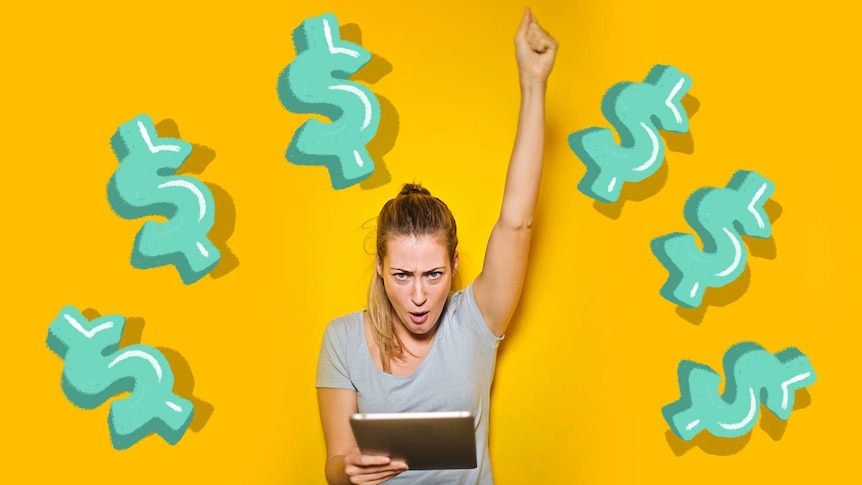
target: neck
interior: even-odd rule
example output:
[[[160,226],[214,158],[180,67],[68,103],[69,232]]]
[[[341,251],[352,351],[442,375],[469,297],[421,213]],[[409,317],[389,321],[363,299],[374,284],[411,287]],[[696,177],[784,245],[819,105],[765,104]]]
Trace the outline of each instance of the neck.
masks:
[[[424,357],[428,352],[433,342],[439,327],[439,319],[428,333],[420,335],[415,334],[406,329],[402,323],[396,324],[394,331],[400,339],[403,345],[405,353],[417,357]]]

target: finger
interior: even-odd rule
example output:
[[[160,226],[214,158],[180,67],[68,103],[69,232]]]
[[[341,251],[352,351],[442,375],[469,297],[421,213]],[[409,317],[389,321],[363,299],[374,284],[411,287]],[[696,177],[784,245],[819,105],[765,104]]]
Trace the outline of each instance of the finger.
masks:
[[[351,480],[353,483],[370,484],[377,484],[382,483],[391,478],[401,473],[404,470],[397,470],[395,471],[390,471],[374,473],[365,474],[352,477]]]
[[[532,15],[529,7],[526,8],[517,32],[517,36],[522,38],[526,38],[528,28],[532,20]]]
[[[537,35],[550,37],[550,35],[541,25],[534,21],[534,22],[529,25],[528,30],[528,35]]]
[[[345,466],[345,473],[350,476],[363,476],[369,474],[383,473],[386,472],[398,473],[406,470],[406,466],[402,466],[389,464],[390,465],[384,465],[361,467],[350,465]]]
[[[345,465],[345,473],[351,476],[356,475],[362,475],[370,473],[378,473],[380,472],[397,470],[398,468],[392,465],[385,465],[364,466],[350,465]]]
[[[361,466],[386,465],[390,463],[390,459],[388,456],[380,455],[360,455],[352,461],[351,459],[353,465]]]
[[[379,485],[389,480],[394,477],[387,477],[380,480],[375,481],[371,482],[369,482],[365,485]]]
[[[531,27],[528,32],[527,38],[527,42],[531,49],[535,51],[541,52],[545,49],[541,49],[545,43],[545,39],[547,36],[541,28],[537,26]]]
[[[542,29],[541,25],[538,20],[536,16],[530,10],[530,28],[534,28],[536,27],[540,29]]]
[[[538,26],[531,28],[528,34],[528,43],[532,49],[538,52],[542,52],[556,47],[556,41],[545,30]]]

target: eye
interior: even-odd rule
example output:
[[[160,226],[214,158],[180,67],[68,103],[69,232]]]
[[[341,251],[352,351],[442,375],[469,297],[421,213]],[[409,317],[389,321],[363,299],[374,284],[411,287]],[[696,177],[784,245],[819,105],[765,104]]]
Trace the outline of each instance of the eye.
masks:
[[[429,277],[432,279],[438,279],[443,276],[442,275],[443,273],[439,271],[433,271],[429,273]]]
[[[393,275],[396,280],[404,280],[407,278],[407,274],[403,272],[398,272],[400,273],[394,273]]]

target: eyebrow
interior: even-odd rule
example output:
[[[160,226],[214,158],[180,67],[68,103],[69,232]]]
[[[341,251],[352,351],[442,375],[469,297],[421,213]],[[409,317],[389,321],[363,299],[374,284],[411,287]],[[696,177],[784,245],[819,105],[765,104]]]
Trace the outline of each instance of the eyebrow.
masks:
[[[442,267],[438,267],[422,272],[425,274],[433,272],[440,272],[444,270],[445,270],[445,266],[440,266]],[[391,267],[390,271],[400,273],[413,273],[410,271],[405,269],[393,267]]]

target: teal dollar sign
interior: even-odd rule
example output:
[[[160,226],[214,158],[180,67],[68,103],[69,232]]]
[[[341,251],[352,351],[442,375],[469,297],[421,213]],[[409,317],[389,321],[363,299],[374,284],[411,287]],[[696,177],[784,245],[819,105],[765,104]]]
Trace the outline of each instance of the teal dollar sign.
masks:
[[[657,130],[685,133],[689,130],[689,118],[680,101],[690,88],[692,83],[691,78],[672,66],[656,65],[642,83],[624,82],[614,85],[604,96],[601,107],[603,115],[617,131],[621,142],[618,146],[610,129],[606,128],[591,128],[572,133],[568,140],[570,147],[586,166],[587,170],[577,188],[586,195],[601,202],[609,203],[618,201],[624,182],[639,182],[653,175],[660,167],[664,160],[664,144]]]
[[[701,188],[687,200],[684,210],[685,220],[701,238],[703,249],[698,248],[694,235],[686,233],[674,233],[654,239],[651,243],[652,251],[670,274],[660,292],[665,299],[682,306],[692,308],[700,306],[706,287],[722,287],[738,278],[747,264],[747,252],[740,235],[761,238],[771,237],[771,224],[763,206],[774,191],[774,184],[754,171],[737,171],[725,188]]]
[[[117,449],[126,449],[152,433],[157,433],[171,444],[177,444],[190,424],[193,416],[193,404],[173,393],[174,378],[170,365],[161,352],[149,346],[137,344],[118,349],[125,322],[124,317],[116,315],[100,317],[90,322],[74,307],[66,306],[50,325],[47,340],[48,347],[64,360],[62,387],[69,401],[84,409],[93,409],[117,394],[131,392],[130,396],[112,402],[108,418],[109,428],[113,446]]]
[[[159,215],[168,218],[166,222],[146,221],[135,238],[131,260],[132,266],[143,269],[172,264],[176,267],[184,283],[194,283],[214,268],[220,260],[220,252],[206,236],[214,224],[215,205],[211,192],[205,184],[191,177],[173,175],[191,153],[193,146],[181,140],[158,137],[151,119],[145,114],[121,125],[111,140],[113,149],[120,163],[108,184],[108,199],[114,211],[123,218],[135,219],[150,215]]]
[[[681,399],[664,407],[662,413],[670,428],[679,438],[688,441],[704,430],[719,438],[730,438],[742,436],[751,431],[758,419],[762,399],[765,407],[780,419],[786,421],[793,410],[796,390],[809,386],[815,382],[816,376],[807,356],[793,346],[773,355],[757,344],[750,342],[745,342],[734,345],[726,353],[724,359],[725,389],[722,395],[718,393],[721,377],[707,366],[690,361],[683,361],[679,364],[678,373]]]
[[[315,113],[324,115],[333,121],[327,124],[315,119],[307,120],[295,133],[285,155],[288,160],[299,165],[323,165],[328,168],[333,189],[342,189],[360,182],[370,176],[376,167],[365,146],[376,134],[380,118],[379,102],[373,93],[363,85],[345,80],[371,60],[371,54],[360,46],[340,39],[337,17],[331,13],[307,19],[292,33],[297,55],[280,76],[277,89],[280,100],[289,111],[302,114]]]

